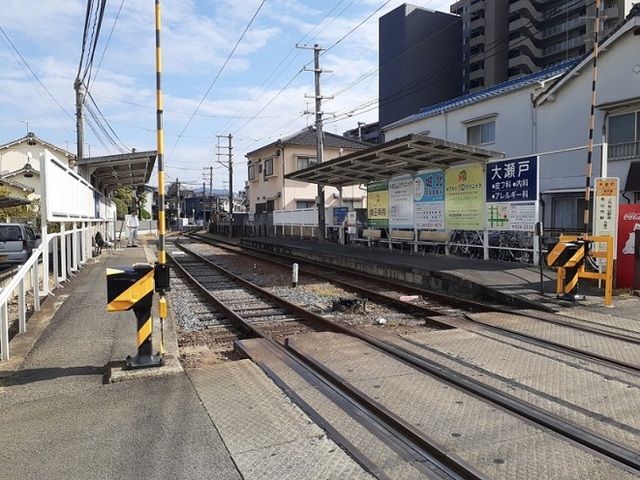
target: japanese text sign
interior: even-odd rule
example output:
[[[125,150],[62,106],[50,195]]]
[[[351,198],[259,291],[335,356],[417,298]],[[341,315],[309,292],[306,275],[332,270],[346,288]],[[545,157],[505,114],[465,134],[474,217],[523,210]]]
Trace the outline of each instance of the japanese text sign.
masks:
[[[486,202],[501,202],[536,201],[538,196],[538,185],[537,178],[538,158],[534,156],[523,158],[499,161],[488,163],[486,169]]]

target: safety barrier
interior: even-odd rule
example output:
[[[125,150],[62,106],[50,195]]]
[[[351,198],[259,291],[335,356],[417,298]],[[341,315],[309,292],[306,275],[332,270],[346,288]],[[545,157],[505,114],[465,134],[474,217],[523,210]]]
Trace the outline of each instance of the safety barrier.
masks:
[[[27,324],[27,290],[32,291],[34,311],[40,311],[40,301],[42,294],[40,290],[40,281],[41,277],[40,268],[40,262],[43,250],[41,246],[33,250],[30,257],[18,270],[7,286],[0,291],[0,360],[7,360],[9,357],[9,335],[12,323],[9,313],[9,304],[13,299],[17,289],[17,302],[18,332],[22,333],[26,332]],[[28,282],[30,279],[30,288],[28,288]],[[43,284],[48,283],[44,280]]]
[[[590,235],[581,236],[571,235],[561,235],[557,244],[550,249],[547,258],[547,266],[557,267],[556,294],[575,297],[580,279],[604,280],[605,286],[604,298],[606,307],[612,305],[614,258],[613,236],[607,235],[594,236]],[[588,257],[604,260],[604,272],[587,271],[585,261]],[[592,248],[596,243],[605,246],[605,250]]]

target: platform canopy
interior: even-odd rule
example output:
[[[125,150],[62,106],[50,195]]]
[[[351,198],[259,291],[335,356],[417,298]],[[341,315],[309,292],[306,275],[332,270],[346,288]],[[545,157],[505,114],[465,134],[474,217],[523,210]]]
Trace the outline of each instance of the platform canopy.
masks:
[[[78,168],[83,169],[91,176],[94,187],[101,191],[106,192],[122,186],[125,187],[135,187],[145,185],[149,180],[153,170],[157,153],[156,151],[133,151],[135,152],[97,157],[82,158],[78,163]]]
[[[420,171],[434,168],[443,169],[453,164],[471,161],[484,163],[493,158],[504,158],[504,153],[491,151],[476,147],[460,144],[422,135],[411,134],[379,145],[287,174],[285,177],[289,179],[337,187],[368,183],[406,174],[413,174]]]

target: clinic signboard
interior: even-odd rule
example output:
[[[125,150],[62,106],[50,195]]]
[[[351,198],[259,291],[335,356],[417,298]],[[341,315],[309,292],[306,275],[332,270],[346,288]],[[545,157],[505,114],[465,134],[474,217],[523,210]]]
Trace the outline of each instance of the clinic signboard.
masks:
[[[450,168],[445,171],[445,225],[447,230],[480,230],[484,228],[483,222],[484,192],[484,178],[482,166],[478,164],[470,164]]]
[[[413,188],[413,177],[409,176],[395,177],[390,180],[388,185],[389,205],[389,227],[397,229],[409,229],[413,228],[414,219],[413,200],[414,195]]]
[[[497,161],[488,163],[485,170],[486,196],[486,222],[488,230],[533,231],[538,220],[538,186],[539,182],[538,171],[538,156],[527,157]]]
[[[441,230],[445,229],[445,198],[444,187],[445,181],[444,174],[440,171],[435,171],[431,172],[426,172],[416,175],[413,182],[414,200],[414,221],[416,229]]]
[[[385,228],[389,226],[389,201],[388,182],[385,181],[370,183],[367,188],[367,204],[368,224],[370,227]]]

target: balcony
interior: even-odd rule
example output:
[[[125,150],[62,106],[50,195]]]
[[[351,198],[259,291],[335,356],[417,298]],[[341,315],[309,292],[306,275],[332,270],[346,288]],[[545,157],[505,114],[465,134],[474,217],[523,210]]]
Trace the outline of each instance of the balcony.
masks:
[[[608,144],[608,157],[609,161],[626,160],[636,159],[640,158],[640,140],[635,142],[631,142],[615,144]]]

